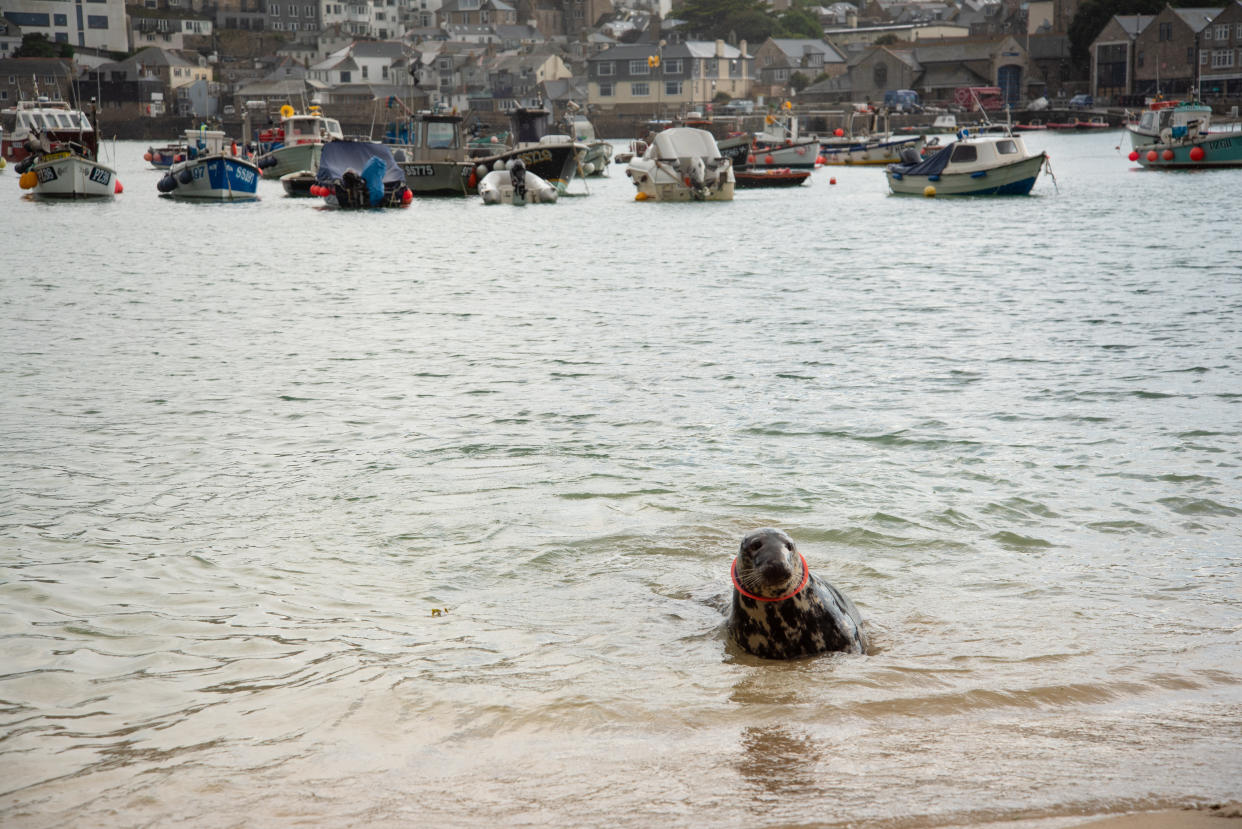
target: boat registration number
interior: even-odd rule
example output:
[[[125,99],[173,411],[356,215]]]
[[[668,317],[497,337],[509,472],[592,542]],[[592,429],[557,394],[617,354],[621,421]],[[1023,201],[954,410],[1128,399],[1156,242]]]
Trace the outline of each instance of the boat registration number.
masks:
[[[57,180],[58,176],[56,169],[50,166],[48,167],[42,167],[37,170],[37,178],[40,183],[46,183]]]
[[[71,153],[68,151],[63,151],[59,152],[42,155],[39,161],[44,162],[49,162],[64,159],[70,157]]]
[[[432,165],[425,165],[413,164],[404,166],[405,175],[419,177],[430,176],[434,175],[434,169]]]
[[[103,185],[108,185],[111,180],[111,173],[104,169],[97,167],[93,167],[89,176],[90,181],[96,183]]]

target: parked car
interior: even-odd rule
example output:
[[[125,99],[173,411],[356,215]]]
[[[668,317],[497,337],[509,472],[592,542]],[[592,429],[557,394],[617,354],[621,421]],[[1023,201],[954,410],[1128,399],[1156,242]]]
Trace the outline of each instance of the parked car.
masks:
[[[744,99],[734,99],[725,103],[721,108],[724,113],[732,115],[743,114],[748,115],[754,113],[755,104],[753,101]]]
[[[1073,95],[1069,102],[1069,107],[1076,109],[1084,109],[1094,107],[1093,96],[1086,94]]]

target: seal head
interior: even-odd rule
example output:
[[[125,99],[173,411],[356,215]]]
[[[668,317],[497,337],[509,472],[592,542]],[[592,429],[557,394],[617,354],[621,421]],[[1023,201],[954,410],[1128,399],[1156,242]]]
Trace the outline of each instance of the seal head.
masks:
[[[729,638],[745,651],[761,658],[787,659],[834,651],[865,654],[869,646],[860,615],[851,600],[830,584],[811,573],[805,560],[790,537],[780,529],[764,528],[746,534],[731,569],[732,591],[731,611],[727,625]]]

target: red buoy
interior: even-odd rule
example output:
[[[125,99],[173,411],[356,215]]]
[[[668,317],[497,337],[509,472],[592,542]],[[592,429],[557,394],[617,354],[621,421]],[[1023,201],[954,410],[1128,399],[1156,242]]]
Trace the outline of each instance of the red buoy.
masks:
[[[774,160],[772,156],[770,155],[765,155],[764,159],[764,163],[768,165],[772,164]]]
[[[829,179],[831,180],[829,181],[830,185],[836,185],[837,181],[835,177]]]
[[[1203,161],[1206,155],[1205,150],[1200,146],[1194,146],[1189,153],[1189,158],[1193,161],[1198,162]]]
[[[1163,160],[1168,161],[1172,161],[1175,156],[1174,152],[1170,149],[1163,150],[1162,156]]]
[[[1129,160],[1133,161],[1137,161],[1139,158],[1139,153],[1136,151],[1132,151],[1129,155]]]
[[[1149,150],[1146,157],[1149,162],[1153,162],[1158,159],[1158,155],[1155,150]]]
[[[123,193],[123,187],[119,179],[114,179],[114,193],[119,195],[119,194]]]
[[[836,128],[834,131],[834,135],[837,137],[842,137],[844,134],[844,130],[841,128]]]

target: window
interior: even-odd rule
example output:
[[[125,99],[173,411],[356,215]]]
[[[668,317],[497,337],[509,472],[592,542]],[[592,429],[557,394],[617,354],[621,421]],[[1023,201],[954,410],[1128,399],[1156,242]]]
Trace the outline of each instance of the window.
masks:
[[[662,69],[664,74],[669,75],[679,75],[683,74],[683,59],[672,59],[662,63]]]
[[[109,29],[109,24],[108,17],[105,15],[87,15],[87,25],[89,29]]]
[[[298,17],[298,9],[296,5],[290,4],[288,6],[288,17]]]
[[[55,26],[67,27],[67,15],[63,14],[54,14],[53,17]]]
[[[884,89],[887,85],[887,66],[882,63],[878,63],[874,68],[873,72],[874,84],[877,88]]]
[[[635,97],[649,97],[649,84],[646,82],[631,82],[631,95]]]
[[[1015,154],[1018,152],[1015,141],[1010,140],[1002,140],[997,142],[996,146],[998,153],[1002,155]]]
[[[282,21],[276,21],[272,23],[272,29],[276,31],[283,31],[284,26]]]
[[[389,66],[385,65],[381,67],[381,75],[382,79],[387,79],[389,76]]]
[[[1142,50],[1138,50],[1136,56],[1136,66],[1140,68],[1144,66],[1144,53]]]
[[[648,75],[650,72],[650,68],[646,59],[629,60],[629,74],[632,76]]]
[[[1204,28],[1202,35],[1204,40],[1212,40],[1212,29],[1210,26]]]
[[[1172,23],[1170,22],[1159,24],[1158,35],[1158,41],[1167,41],[1172,40]]]
[[[368,66],[364,64],[361,68],[361,76],[364,80],[368,79]]]
[[[299,22],[289,22],[289,31],[298,31],[299,27]]]
[[[977,150],[976,146],[957,143],[954,147],[951,157],[951,161],[956,162],[973,162],[977,160]]]
[[[614,63],[610,61],[602,61],[597,64],[597,76],[614,76]]]
[[[1216,40],[1227,40],[1229,37],[1229,27],[1227,23],[1214,26],[1215,34],[1214,36]]]
[[[614,94],[614,87],[612,82],[601,82],[599,85],[599,93],[600,97],[612,97]]]
[[[270,7],[270,14],[273,16],[279,16],[279,8],[278,4],[274,3]]]
[[[1215,50],[1212,52],[1211,65],[1213,69],[1234,67],[1234,52],[1231,48],[1222,50]]]
[[[1235,39],[1242,41],[1242,23],[1237,23],[1235,29]]]
[[[679,80],[673,80],[669,81],[666,81],[664,87],[664,94],[667,96],[672,96],[674,97],[682,95],[682,82]]]
[[[1206,50],[1201,50],[1199,63],[1201,67],[1203,66],[1207,66],[1209,62],[1209,52]],[[1187,62],[1193,64],[1194,54],[1194,47],[1189,47],[1187,51]]]

